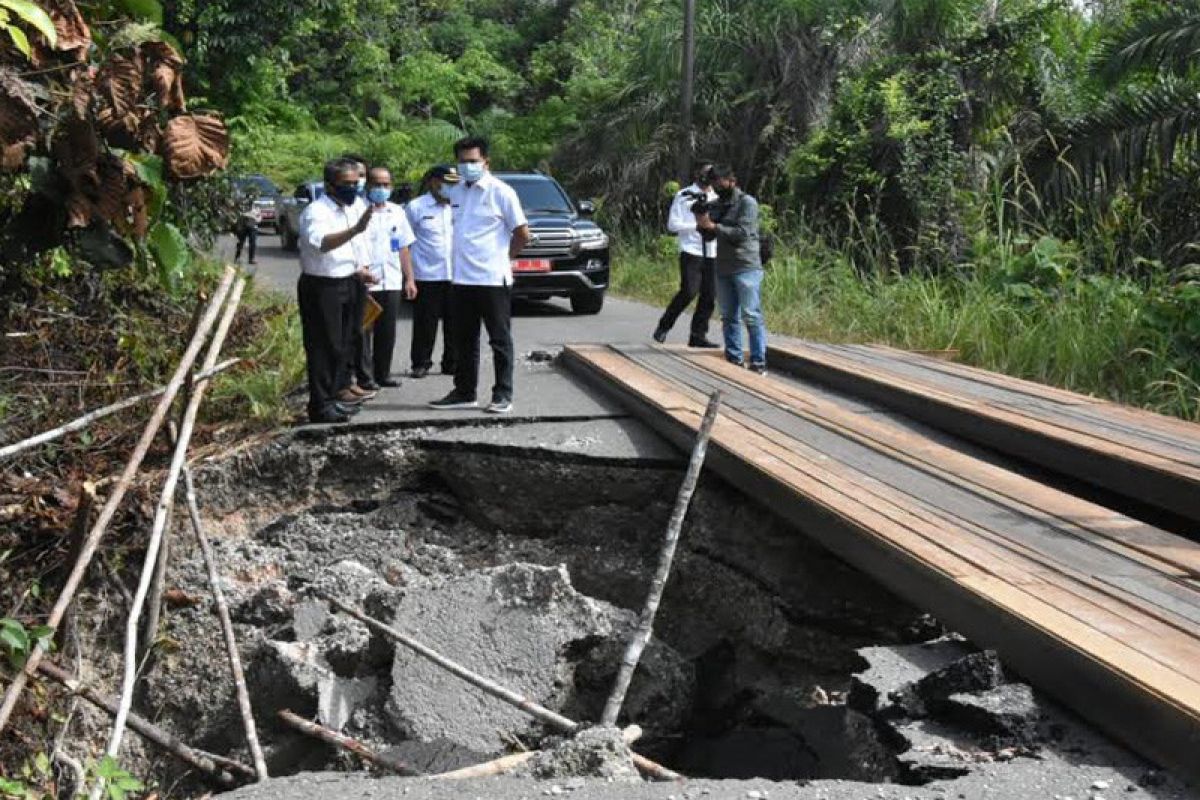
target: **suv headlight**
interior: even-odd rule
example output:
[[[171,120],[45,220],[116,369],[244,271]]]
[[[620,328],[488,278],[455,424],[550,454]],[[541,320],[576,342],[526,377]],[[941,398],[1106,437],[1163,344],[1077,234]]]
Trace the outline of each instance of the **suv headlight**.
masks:
[[[602,230],[593,228],[588,228],[577,231],[577,245],[580,250],[594,250],[607,248],[609,245],[609,240],[606,234]]]

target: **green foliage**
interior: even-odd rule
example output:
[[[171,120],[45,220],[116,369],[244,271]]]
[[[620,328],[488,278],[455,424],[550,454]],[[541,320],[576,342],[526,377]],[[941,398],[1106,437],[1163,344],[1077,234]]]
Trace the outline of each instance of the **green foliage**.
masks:
[[[113,757],[106,755],[96,764],[94,772],[95,779],[104,781],[105,796],[110,800],[124,800],[130,793],[141,791],[144,787],[142,782],[123,769]]]
[[[52,45],[57,41],[56,31],[53,23],[46,11],[30,0],[0,0],[0,29],[6,33],[15,47],[27,58],[31,58],[32,52],[28,38],[23,28],[18,25],[18,21],[33,28]]]
[[[14,669],[19,669],[24,666],[26,660],[35,647],[40,643],[48,648],[52,646],[53,630],[46,626],[37,626],[28,629],[15,619],[7,618],[0,618],[0,652]]]
[[[22,762],[21,767],[9,776],[0,776],[0,797],[18,800],[40,800],[53,797],[54,793],[42,787],[52,787],[54,783],[54,775],[50,760],[45,752],[39,752]]]
[[[185,270],[191,262],[191,253],[186,240],[180,230],[169,222],[158,222],[150,230],[147,237],[147,245],[159,269],[159,275],[163,285],[175,291],[179,286]]]

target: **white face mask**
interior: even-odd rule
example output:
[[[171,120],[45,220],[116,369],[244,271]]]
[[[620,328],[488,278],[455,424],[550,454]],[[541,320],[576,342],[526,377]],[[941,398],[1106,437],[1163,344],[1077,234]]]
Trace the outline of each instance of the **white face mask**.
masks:
[[[483,177],[485,170],[485,165],[481,162],[460,162],[458,166],[458,170],[463,179],[469,182],[475,182],[479,180]]]

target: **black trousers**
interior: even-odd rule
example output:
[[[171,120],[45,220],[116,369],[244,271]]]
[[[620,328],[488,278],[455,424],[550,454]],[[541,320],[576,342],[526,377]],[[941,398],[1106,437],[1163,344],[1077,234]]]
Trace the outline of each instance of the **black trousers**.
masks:
[[[706,339],[710,320],[715,306],[715,267],[713,259],[680,252],[680,288],[668,305],[658,324],[659,331],[669,331],[692,300],[698,297],[691,321],[690,332],[690,340]]]
[[[439,322],[442,328],[442,350],[441,369],[444,374],[453,374],[455,370],[453,319],[451,311],[451,281],[423,281],[417,280],[416,284],[418,293],[414,304],[411,355],[412,369],[431,369],[433,362],[433,353],[436,341]]]
[[[248,241],[248,258],[250,262],[254,262],[256,258],[256,251],[258,231],[257,227],[246,226],[238,229],[236,233],[235,261],[240,259],[244,244]]]
[[[352,311],[355,321],[351,337],[350,357],[344,383],[338,388],[345,388],[350,385],[350,377],[353,376],[356,382],[360,385],[372,383],[371,372],[370,354],[366,346],[365,338],[361,325],[364,315],[368,291],[366,285],[359,280],[355,279],[354,296],[353,300],[354,306]]]
[[[375,383],[389,379],[397,331],[397,324],[402,295],[400,290],[370,292],[370,297],[382,307],[382,311],[375,321],[373,327],[364,333],[364,356],[369,362],[369,368]]]
[[[482,286],[454,284],[451,289],[451,315],[454,321],[454,331],[456,371],[454,380],[455,390],[459,395],[474,398],[477,391],[480,349],[479,340],[481,323],[487,332],[493,355],[495,382],[493,389],[493,400],[511,400],[513,396],[514,345],[511,333],[511,286]]]
[[[309,391],[308,414],[313,417],[328,413],[342,384],[349,355],[352,330],[356,323],[353,313],[354,292],[358,281],[354,278],[324,278],[305,274],[300,277],[298,284],[298,299],[306,361]]]

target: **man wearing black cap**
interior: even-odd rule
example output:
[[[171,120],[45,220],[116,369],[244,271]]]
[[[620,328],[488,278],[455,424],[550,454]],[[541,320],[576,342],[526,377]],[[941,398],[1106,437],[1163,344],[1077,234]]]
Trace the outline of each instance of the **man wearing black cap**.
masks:
[[[445,191],[446,186],[459,183],[460,179],[455,168],[444,165],[437,165],[428,170],[422,181],[425,193],[410,201],[406,207],[409,222],[416,239],[411,249],[417,293],[414,309],[411,349],[411,377],[424,378],[433,366],[433,354],[439,321],[442,328],[442,346],[441,373],[451,375],[455,372],[452,319],[450,312],[450,300],[452,272],[453,206]]]

